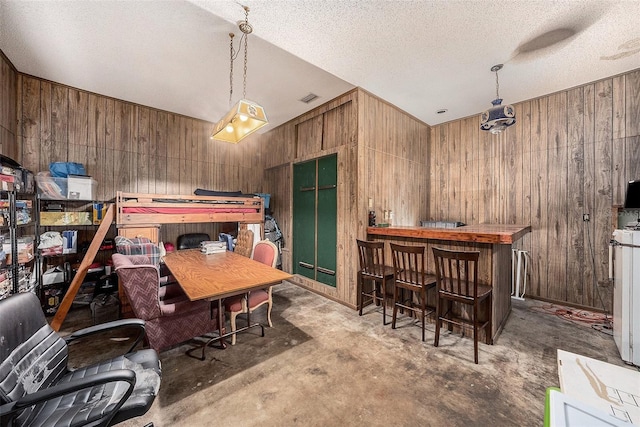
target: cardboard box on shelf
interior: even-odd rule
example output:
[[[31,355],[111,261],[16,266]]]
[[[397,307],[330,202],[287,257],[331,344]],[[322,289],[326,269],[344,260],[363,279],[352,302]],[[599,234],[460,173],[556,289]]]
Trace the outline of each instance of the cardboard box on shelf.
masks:
[[[34,259],[34,238],[31,236],[27,236],[18,238],[17,242],[18,256],[18,263],[22,264],[30,261]],[[11,246],[10,242],[5,241],[2,246],[2,250],[7,254],[6,263],[10,264],[12,259]]]
[[[7,191],[13,191],[15,178],[13,175],[10,175],[0,174],[0,190]]]
[[[66,230],[62,232],[63,238],[63,254],[72,254],[77,253],[77,230]]]
[[[88,200],[93,200],[96,190],[97,182],[90,177],[86,176],[69,176],[67,180],[67,199]]]
[[[91,225],[92,223],[89,212],[40,212],[40,225],[46,226],[57,225]]]
[[[102,220],[104,217],[106,213],[107,208],[106,204],[102,203],[93,203],[93,225],[97,225],[101,224]]]
[[[45,286],[57,284],[64,283],[64,269],[62,265],[56,266],[48,269],[43,273],[42,278],[42,285]]]

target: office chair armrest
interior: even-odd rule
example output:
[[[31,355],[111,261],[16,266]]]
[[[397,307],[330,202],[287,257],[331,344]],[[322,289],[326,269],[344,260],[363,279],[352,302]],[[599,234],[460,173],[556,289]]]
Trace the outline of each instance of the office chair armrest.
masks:
[[[134,371],[129,369],[120,369],[104,372],[102,372],[86,377],[73,380],[66,383],[55,385],[24,396],[16,401],[0,406],[0,415],[4,422],[5,418],[23,409],[55,398],[64,396],[93,386],[115,382],[128,382],[128,387],[126,391],[113,409],[113,413],[117,412],[124,402],[128,399],[132,392],[136,381],[136,375]]]
[[[135,327],[139,329],[138,335],[134,343],[128,351],[131,352],[135,348],[145,335],[145,321],[141,319],[132,318],[128,319],[121,319],[92,326],[78,330],[69,335],[64,338],[67,343],[70,343],[78,339],[92,335],[109,331],[126,327]]]

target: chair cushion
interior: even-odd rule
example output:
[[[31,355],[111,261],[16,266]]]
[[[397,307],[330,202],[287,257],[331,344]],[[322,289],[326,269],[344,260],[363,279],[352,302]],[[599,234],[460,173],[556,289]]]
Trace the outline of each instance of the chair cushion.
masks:
[[[250,309],[251,309],[264,302],[269,300],[269,293],[265,290],[258,290],[250,292],[249,301],[249,305]],[[242,309],[242,299],[244,295],[233,296],[224,300],[226,311],[231,312],[240,312]]]
[[[54,425],[58,427],[73,427],[87,424],[101,419],[103,414],[112,410],[120,398],[126,391],[128,384],[119,382],[93,386],[61,399],[53,399],[35,407],[32,412],[37,415],[31,420],[30,425]],[[132,394],[120,409],[112,423],[116,423],[132,417],[144,414],[151,405],[159,389],[161,376],[160,371],[160,363],[156,352],[152,350],[142,350],[142,351],[121,356],[76,370],[68,373],[59,380],[58,385],[99,373],[119,369],[132,369],[136,374],[136,382]]]
[[[31,293],[19,293],[0,301],[0,379],[0,403],[17,400],[28,393],[32,393],[56,383],[66,372],[66,367],[68,354],[66,342],[47,324],[38,297]]]
[[[422,275],[412,270],[407,270],[402,273],[406,273],[406,278],[416,279],[417,281],[414,285],[414,283],[404,281],[402,276],[395,278],[395,284],[400,287],[410,289],[416,287],[425,287],[430,288],[435,286],[437,282],[437,279],[435,275],[425,274],[424,279],[424,283],[422,283]]]
[[[447,289],[439,289],[439,294],[445,297],[449,297],[453,299],[467,300],[469,304],[473,302],[473,284],[471,283],[467,289],[463,286],[460,292],[452,292]],[[492,291],[492,287],[487,285],[482,284],[478,284],[477,293],[477,299],[481,300],[489,296]],[[454,289],[459,287],[457,279],[453,279],[452,282],[454,285]]]
[[[394,267],[385,265],[381,269],[377,263],[376,267],[372,268],[372,271],[370,272],[364,270],[360,270],[360,274],[367,279],[374,279],[378,280],[386,278],[392,278],[395,273]],[[372,273],[375,271],[379,271],[382,270],[382,276]]]

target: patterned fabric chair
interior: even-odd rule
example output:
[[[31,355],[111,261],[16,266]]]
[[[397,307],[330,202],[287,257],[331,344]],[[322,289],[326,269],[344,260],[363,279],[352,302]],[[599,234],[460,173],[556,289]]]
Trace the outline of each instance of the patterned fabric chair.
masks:
[[[271,315],[272,305],[272,288],[270,285],[268,288],[250,292],[248,295],[240,295],[224,299],[225,311],[230,313],[230,324],[232,332],[236,330],[236,317],[240,314],[251,312],[264,304],[268,305],[267,315],[269,327],[272,327]],[[267,240],[263,240],[258,242],[253,250],[253,259],[257,261],[275,268],[278,260],[278,250],[274,243]],[[236,334],[232,334],[232,345],[235,345],[236,339]]]
[[[234,248],[234,252],[246,257],[250,258],[252,254],[253,247],[254,237],[253,231],[246,229],[239,230],[236,244]]]
[[[126,255],[146,255],[153,265],[160,265],[160,248],[149,239],[144,237],[132,238],[131,239],[121,236],[115,236],[116,249],[118,253]]]
[[[145,320],[148,340],[151,347],[157,351],[161,351],[177,344],[213,331],[217,330],[217,309],[211,309],[210,301],[190,301],[182,291],[177,283],[161,287],[158,267],[150,264],[148,257],[141,255],[131,255],[113,254],[112,259],[122,287],[131,304],[134,314],[139,318]]]

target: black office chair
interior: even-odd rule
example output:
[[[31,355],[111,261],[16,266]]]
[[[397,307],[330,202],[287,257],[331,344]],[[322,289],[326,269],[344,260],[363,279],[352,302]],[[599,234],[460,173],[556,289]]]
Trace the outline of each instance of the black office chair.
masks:
[[[177,250],[199,248],[201,242],[210,240],[209,234],[205,233],[189,233],[178,236],[177,243]]]
[[[0,301],[0,392],[0,415],[1,425],[57,426],[74,427],[83,426],[109,426],[146,413],[157,395],[161,379],[160,361],[155,350],[147,349],[132,352],[144,335],[144,321],[137,319],[125,319],[94,326],[78,331],[63,339],[48,324],[42,311],[38,297],[32,293],[20,293]],[[77,339],[118,328],[136,326],[140,333],[127,354],[85,367],[73,370],[68,365],[68,343]]]

